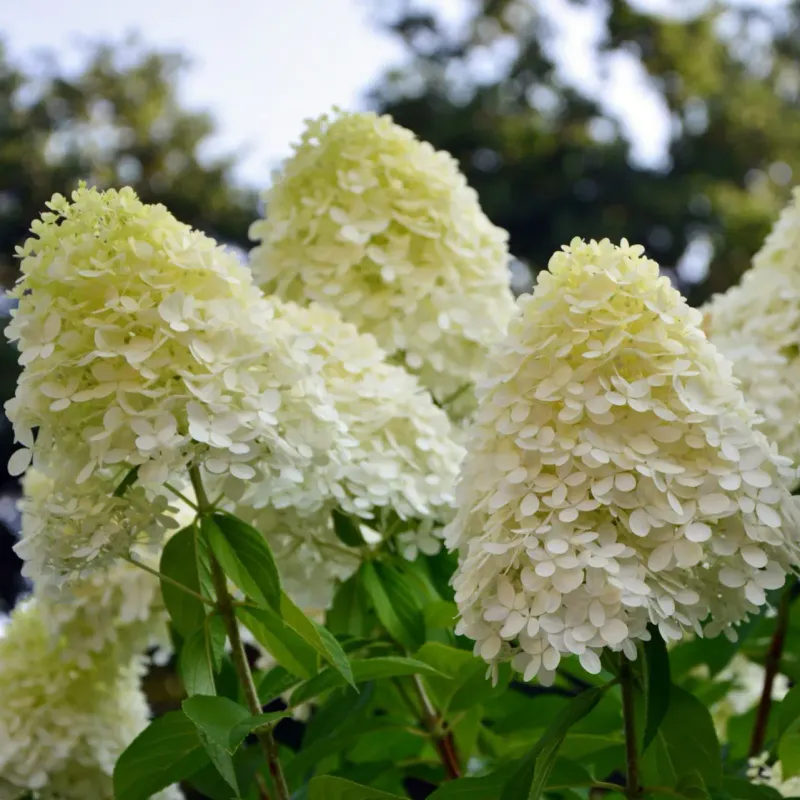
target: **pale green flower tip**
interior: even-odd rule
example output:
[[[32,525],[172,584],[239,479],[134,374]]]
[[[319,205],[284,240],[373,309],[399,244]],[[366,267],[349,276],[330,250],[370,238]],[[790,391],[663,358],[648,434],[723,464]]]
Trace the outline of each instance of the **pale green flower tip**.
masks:
[[[256,278],[267,292],[304,304],[314,301],[335,307],[363,332],[372,333],[389,355],[417,374],[440,402],[481,377],[488,345],[502,337],[515,305],[509,287],[507,233],[489,222],[453,157],[438,151],[384,115],[338,112],[310,121],[293,153],[265,195],[268,217],[253,224],[249,235],[260,244],[252,250],[251,261]]]

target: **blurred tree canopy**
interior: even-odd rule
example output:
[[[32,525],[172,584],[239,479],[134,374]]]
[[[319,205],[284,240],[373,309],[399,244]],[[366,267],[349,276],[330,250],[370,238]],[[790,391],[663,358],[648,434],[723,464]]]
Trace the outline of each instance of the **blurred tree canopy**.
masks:
[[[189,111],[179,102],[177,82],[190,63],[180,54],[148,49],[135,36],[119,44],[96,44],[89,47],[83,68],[74,74],[62,68],[51,55],[42,59],[33,75],[10,63],[0,41],[0,281],[9,286],[17,270],[12,258],[14,247],[25,239],[32,220],[39,215],[54,192],[68,193],[82,179],[103,188],[131,184],[144,201],[166,204],[179,219],[229,243],[247,246],[247,230],[258,209],[256,194],[237,187],[231,174],[236,158],[201,159],[200,152],[216,129],[210,114]]]
[[[661,4],[671,16],[646,10],[633,0],[484,0],[464,5],[465,19],[456,25],[408,0],[375,3],[376,21],[403,41],[410,56],[404,66],[386,75],[372,92],[372,104],[441,149],[449,150],[460,162],[492,220],[510,232],[512,252],[535,271],[546,267],[550,254],[575,236],[637,241],[665,268],[677,267],[691,245],[713,253],[707,278],[693,281],[679,268],[678,281],[695,304],[737,281],[787,197],[792,178],[800,173],[800,3],[751,2],[713,3],[684,0]],[[612,61],[620,58],[635,61],[649,92],[656,92],[670,123],[665,167],[646,169],[631,162],[629,144],[623,136],[624,118],[610,110],[606,99]],[[562,31],[590,19],[598,27],[593,53],[556,53]],[[564,60],[593,58],[602,90],[593,91],[568,77]],[[636,116],[640,108],[626,108],[625,115]]]

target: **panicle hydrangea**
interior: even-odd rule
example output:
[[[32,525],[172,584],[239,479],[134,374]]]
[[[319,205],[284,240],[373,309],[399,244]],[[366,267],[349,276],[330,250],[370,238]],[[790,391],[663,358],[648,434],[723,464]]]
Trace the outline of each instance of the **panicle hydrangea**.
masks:
[[[256,476],[256,469],[282,474],[333,448],[338,429],[332,407],[325,402],[320,383],[293,359],[295,343],[286,326],[272,324],[272,305],[253,284],[249,270],[211,239],[176,220],[163,206],[142,204],[130,188],[100,192],[82,187],[72,194],[72,203],[55,194],[41,220],[33,222],[33,234],[19,250],[22,276],[14,292],[20,305],[7,329],[9,338],[18,343],[24,368],[14,397],[6,406],[17,438],[25,447],[12,456],[10,471],[23,472],[32,454],[35,465],[59,483],[83,485],[93,477],[117,481],[131,468],[138,467],[137,484],[148,497],[190,464],[201,465],[210,474],[246,481]],[[80,532],[74,531],[69,545],[76,560],[125,548],[104,538],[103,522],[92,518]],[[93,492],[86,492],[78,503],[89,505]],[[100,516],[87,508],[83,512],[89,518]],[[52,560],[62,561],[66,554],[55,553]]]
[[[784,210],[762,248],[753,259],[753,268],[744,275],[740,284],[713,298],[706,308],[706,329],[710,339],[733,364],[733,370],[746,397],[764,418],[761,428],[767,437],[777,445],[781,453],[800,463],[800,428],[796,423],[800,409],[800,243],[800,188],[794,190],[792,203]]]
[[[747,774],[753,784],[770,786],[778,792],[783,797],[795,797],[800,795],[800,774],[784,780],[782,764],[778,761],[771,765],[767,764],[769,754],[765,753],[758,757],[750,759]]]
[[[730,367],[700,330],[701,313],[690,308],[639,246],[575,240],[552,258],[531,296],[522,297],[505,342],[491,354],[488,378],[479,390],[480,403],[457,493],[459,513],[447,531],[448,544],[459,548],[460,564],[453,581],[462,618],[458,630],[476,640],[476,651],[491,664],[507,658],[528,679],[552,680],[561,658],[575,653],[587,671],[598,673],[603,647],[636,658],[636,641],[648,639],[647,623],[656,624],[665,640],[677,640],[686,631],[735,636],[733,626],[765,604],[767,590],[780,587],[797,559],[797,513],[786,484],[795,473],[753,426],[756,418],[730,375]]]
[[[415,372],[440,402],[476,381],[482,370],[488,344],[502,336],[513,310],[508,271],[507,233],[491,224],[452,156],[416,139],[413,133],[395,124],[389,116],[337,112],[309,121],[301,140],[264,197],[268,217],[251,225],[251,238],[260,243],[250,254],[254,273],[267,292],[301,303],[316,301],[336,307],[363,332],[372,333],[389,355]]]
[[[307,469],[303,475],[289,475],[287,481],[268,477],[265,482],[252,481],[242,502],[262,507],[269,498],[276,507],[315,511],[332,500],[347,512],[369,518],[374,508],[390,507],[403,519],[447,516],[454,502],[453,489],[463,450],[452,438],[452,427],[446,413],[435,405],[430,395],[404,368],[389,363],[373,336],[360,333],[335,310],[312,303],[307,309],[290,302],[277,305],[276,316],[299,334],[294,357],[322,380],[327,394],[346,433],[342,457]]]
[[[43,800],[113,800],[112,772],[119,755],[147,724],[149,713],[140,685],[142,666],[141,660],[118,662],[112,649],[97,653],[90,665],[79,664],[71,650],[54,650],[51,636],[37,600],[17,607],[0,637],[0,763],[0,778],[22,789],[35,790]],[[182,795],[173,788],[157,795],[158,800],[174,800]]]

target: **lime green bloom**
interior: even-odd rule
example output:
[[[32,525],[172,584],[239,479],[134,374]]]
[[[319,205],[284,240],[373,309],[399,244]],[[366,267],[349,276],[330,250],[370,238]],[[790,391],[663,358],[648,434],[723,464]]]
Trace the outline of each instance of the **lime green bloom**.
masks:
[[[439,402],[475,383],[482,371],[488,345],[502,336],[514,307],[509,287],[507,233],[493,225],[481,210],[477,197],[448,153],[438,152],[384,115],[337,112],[310,122],[294,152],[265,195],[267,218],[252,225],[251,237],[260,243],[250,255],[255,275],[265,291],[302,304],[315,301],[336,307],[346,319],[373,336],[388,354],[420,376]]]

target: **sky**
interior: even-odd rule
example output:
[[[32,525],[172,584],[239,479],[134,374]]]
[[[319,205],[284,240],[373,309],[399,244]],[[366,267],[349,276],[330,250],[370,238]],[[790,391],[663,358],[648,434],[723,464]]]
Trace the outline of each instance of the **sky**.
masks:
[[[246,155],[238,172],[239,179],[254,186],[263,185],[302,129],[303,120],[337,105],[351,109],[363,107],[364,90],[387,68],[404,60],[401,46],[370,23],[370,6],[387,0],[199,0],[137,0],[131,4],[101,0],[73,0],[66,6],[58,0],[0,0],[0,33],[13,59],[35,69],[38,49],[51,48],[67,67],[80,64],[80,41],[119,39],[132,30],[139,31],[149,45],[179,48],[194,60],[181,88],[188,106],[213,112],[221,130],[212,147],[217,151],[244,150]],[[548,0],[548,13],[559,25],[559,36],[552,46],[563,55],[569,77],[594,88],[607,99],[609,109],[624,118],[623,128],[632,140],[634,159],[645,165],[659,165],[669,132],[656,97],[647,91],[631,60],[623,57],[610,65],[614,90],[609,93],[597,83],[598,67],[588,55],[598,28],[590,13],[566,13],[569,0]],[[419,0],[421,4],[434,8],[454,25],[462,16],[469,0]],[[635,101],[637,114],[627,113]]]
[[[222,150],[246,147],[248,153],[239,176],[251,184],[262,183],[299,133],[304,119],[318,115],[335,104],[357,109],[363,90],[386,67],[402,59],[401,47],[370,25],[368,0],[139,0],[129,3],[110,0],[0,0],[0,38],[4,39],[12,58],[35,68],[37,48],[52,48],[66,65],[77,64],[80,39],[117,39],[136,29],[150,45],[176,47],[192,57],[193,65],[181,89],[188,106],[210,110],[217,117],[221,134],[215,144]]]

